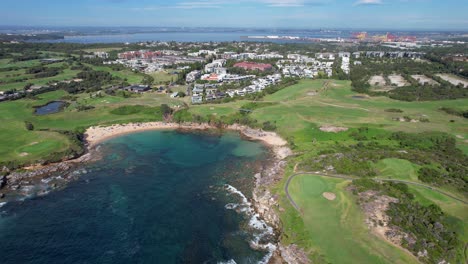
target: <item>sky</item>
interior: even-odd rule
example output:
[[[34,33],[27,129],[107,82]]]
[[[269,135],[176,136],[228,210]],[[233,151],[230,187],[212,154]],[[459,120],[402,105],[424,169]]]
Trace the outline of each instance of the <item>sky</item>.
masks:
[[[337,28],[344,29],[399,29],[468,30],[468,0],[248,0],[175,0],[171,1],[155,0],[0,0],[0,25],[37,26],[119,26],[202,27],[245,27],[268,28],[304,28],[313,29],[326,28],[333,29]]]

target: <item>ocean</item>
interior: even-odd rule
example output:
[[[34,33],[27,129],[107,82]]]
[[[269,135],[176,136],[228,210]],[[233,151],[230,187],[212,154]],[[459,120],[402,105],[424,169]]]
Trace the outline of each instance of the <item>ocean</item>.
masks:
[[[261,143],[242,140],[237,133],[231,132],[222,134],[201,132],[147,131],[114,138],[103,143],[101,147],[102,159],[76,169],[76,173],[81,174],[78,180],[72,181],[63,188],[38,197],[30,197],[21,201],[9,202],[0,209],[0,247],[2,251],[0,263],[186,263],[262,263],[268,259],[273,249],[274,235],[272,229],[256,216],[249,201],[254,184],[254,174],[267,164],[270,157],[269,151]]]

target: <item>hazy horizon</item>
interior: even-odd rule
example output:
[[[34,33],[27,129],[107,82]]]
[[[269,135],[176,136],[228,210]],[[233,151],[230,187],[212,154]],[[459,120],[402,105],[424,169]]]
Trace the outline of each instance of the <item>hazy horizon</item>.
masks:
[[[159,30],[163,31],[163,29],[172,30],[210,30],[255,31],[266,31],[270,32],[279,31],[359,31],[378,32],[391,31],[395,32],[399,31],[404,32],[468,32],[468,29],[454,29],[446,28],[448,29],[403,28],[374,28],[352,27],[335,27],[337,28],[329,27],[324,27],[310,28],[306,27],[302,28],[298,27],[264,27],[220,26],[174,26],[128,26],[124,25],[120,26],[116,25],[112,26],[90,26],[72,25],[68,26],[46,25],[37,25],[33,26],[25,25],[16,25],[0,24],[0,30],[55,30],[59,31],[68,30],[81,30],[85,29],[96,30],[104,30],[109,29],[113,30],[124,29]]]
[[[468,11],[468,2],[461,0],[346,0],[341,1],[333,0],[257,0],[249,1],[241,0],[234,3],[226,0],[179,0],[173,1],[151,0],[84,0],[73,2],[53,0],[36,1],[30,0],[3,0],[0,6],[0,25],[10,26],[39,27],[203,27],[238,28],[271,28],[294,29],[338,29],[399,30],[466,31],[468,27],[468,20],[465,15]]]

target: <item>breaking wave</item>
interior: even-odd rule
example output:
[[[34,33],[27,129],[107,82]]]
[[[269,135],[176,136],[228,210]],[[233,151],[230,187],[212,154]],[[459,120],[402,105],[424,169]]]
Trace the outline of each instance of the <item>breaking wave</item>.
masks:
[[[274,229],[266,223],[254,209],[251,202],[247,198],[243,193],[234,187],[230,185],[226,184],[225,187],[230,194],[234,194],[241,198],[241,202],[238,204],[230,203],[225,206],[226,209],[236,210],[237,211],[243,213],[250,218],[248,224],[251,229],[255,230],[254,237],[250,242],[250,246],[255,249],[264,250],[268,252],[261,261],[258,262],[261,264],[265,264],[269,261],[277,247],[274,243],[270,242],[262,242],[262,240],[267,241],[269,237],[274,237]]]

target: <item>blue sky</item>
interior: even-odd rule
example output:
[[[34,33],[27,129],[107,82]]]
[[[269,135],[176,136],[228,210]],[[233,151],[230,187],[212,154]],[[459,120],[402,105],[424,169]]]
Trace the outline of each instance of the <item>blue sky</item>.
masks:
[[[176,0],[172,1],[154,0],[0,0],[0,25],[49,26],[181,26],[196,27],[200,26],[217,27],[244,27],[325,28],[401,29],[449,29],[468,30],[468,0],[249,0]]]

